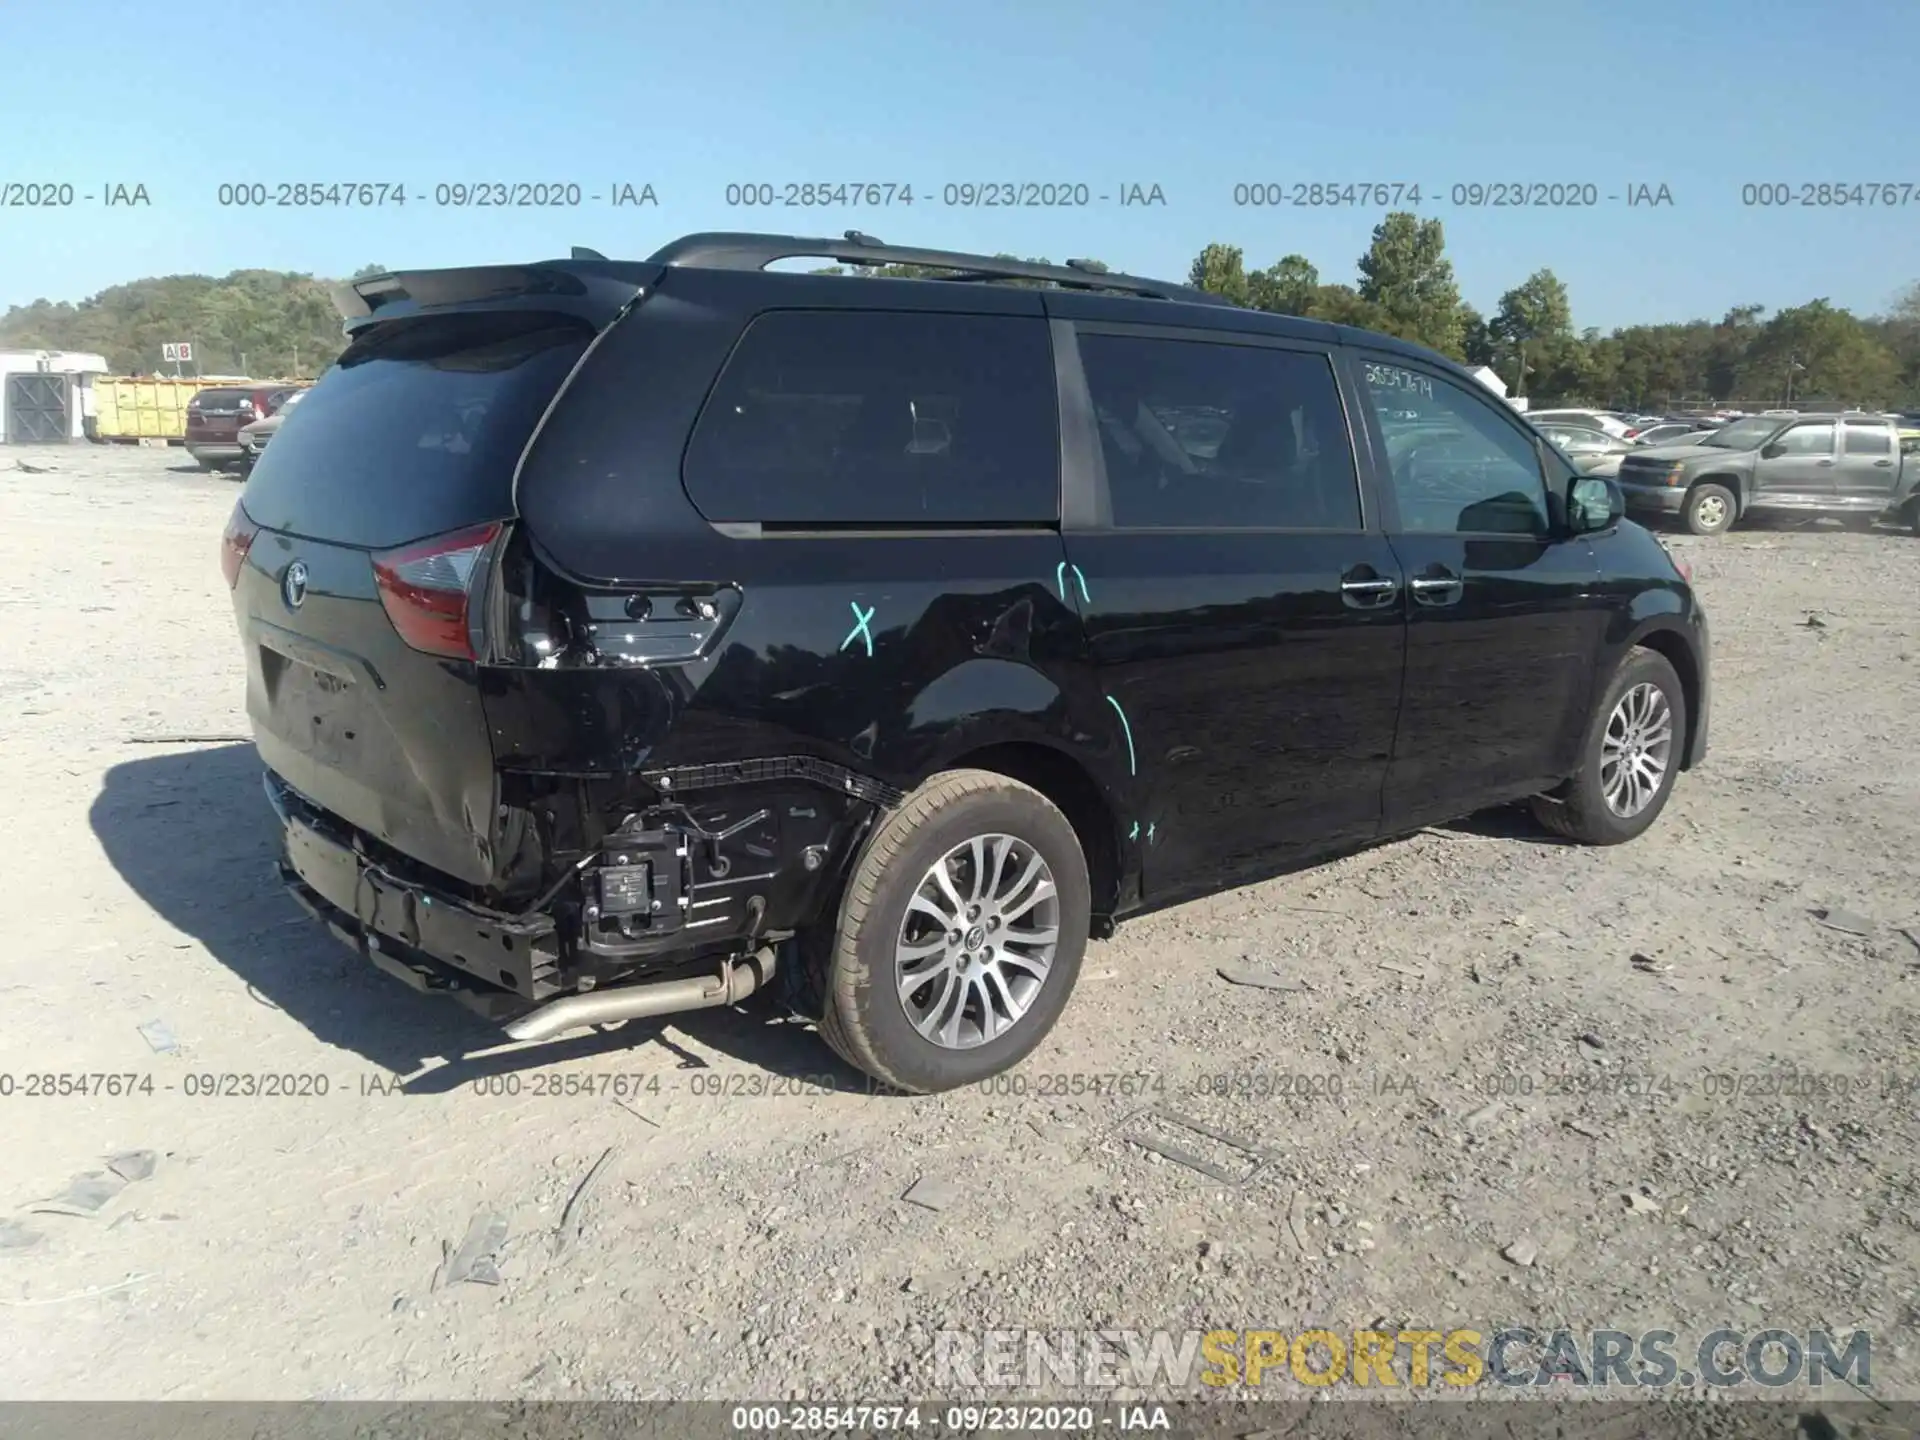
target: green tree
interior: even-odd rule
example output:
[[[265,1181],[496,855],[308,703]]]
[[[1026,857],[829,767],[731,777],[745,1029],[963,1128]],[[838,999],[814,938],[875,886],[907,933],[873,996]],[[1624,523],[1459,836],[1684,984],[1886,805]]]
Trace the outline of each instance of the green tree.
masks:
[[[1386,332],[1423,344],[1455,358],[1463,358],[1464,324],[1459,293],[1450,261],[1445,256],[1444,227],[1439,219],[1423,220],[1411,212],[1392,212],[1375,228],[1369,250],[1360,258],[1358,296],[1377,309]]]
[[[1463,302],[1461,309],[1461,345],[1466,362],[1472,366],[1493,366],[1497,369],[1497,340],[1488,322],[1474,306]]]
[[[1291,253],[1266,269],[1248,275],[1249,301],[1256,308],[1273,313],[1305,317],[1311,315],[1320,280],[1318,270],[1303,256]]]
[[[1488,329],[1507,366],[1503,374],[1515,396],[1529,395],[1529,378],[1537,371],[1566,373],[1569,357],[1565,353],[1574,336],[1571,307],[1565,286],[1551,271],[1543,268],[1503,295]]]
[[[1248,305],[1251,301],[1251,291],[1241,247],[1211,243],[1201,251],[1190,267],[1188,282],[1190,286],[1224,298],[1235,304]]]
[[[1751,395],[1881,406],[1891,403],[1901,384],[1900,366],[1894,352],[1849,311],[1833,307],[1825,298],[1779,312],[1760,329],[1738,370],[1740,388]]]

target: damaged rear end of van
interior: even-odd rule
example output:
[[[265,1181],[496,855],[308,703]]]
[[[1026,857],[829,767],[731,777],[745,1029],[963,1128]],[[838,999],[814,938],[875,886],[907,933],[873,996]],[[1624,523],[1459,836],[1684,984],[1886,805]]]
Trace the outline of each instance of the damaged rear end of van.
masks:
[[[594,259],[413,272],[362,279],[336,292],[350,344],[264,450],[233,512],[221,548],[247,668],[247,706],[270,802],[285,831],[280,876],[295,898],[355,950],[416,989],[449,993],[526,1040],[593,1024],[736,1002],[771,980],[783,940],[822,908],[862,834],[897,791],[736,706],[705,705],[744,602],[724,542],[689,503],[678,474],[683,439],[726,352],[711,326],[677,325],[672,297],[656,295],[664,266]],[[621,527],[636,573],[594,573],[608,524]]]

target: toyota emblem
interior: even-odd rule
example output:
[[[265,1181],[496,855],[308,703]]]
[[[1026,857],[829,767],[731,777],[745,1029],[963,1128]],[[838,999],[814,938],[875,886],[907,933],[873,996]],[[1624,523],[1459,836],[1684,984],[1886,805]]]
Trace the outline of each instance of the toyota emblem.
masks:
[[[308,581],[308,570],[304,562],[296,560],[289,566],[284,575],[282,585],[283,600],[289,609],[298,609],[302,604],[306,596]]]

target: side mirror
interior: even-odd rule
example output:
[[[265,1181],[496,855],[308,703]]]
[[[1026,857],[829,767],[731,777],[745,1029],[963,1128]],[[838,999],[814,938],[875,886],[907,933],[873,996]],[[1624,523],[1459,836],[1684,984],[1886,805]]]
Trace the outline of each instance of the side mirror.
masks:
[[[1763,447],[1760,453],[1763,459],[1778,458],[1786,453],[1786,447],[1781,442],[1771,442]]]
[[[1568,500],[1568,515],[1570,527],[1575,534],[1593,533],[1607,529],[1619,522],[1625,515],[1625,494],[1613,479],[1607,477],[1585,476],[1576,480],[1570,490]]]

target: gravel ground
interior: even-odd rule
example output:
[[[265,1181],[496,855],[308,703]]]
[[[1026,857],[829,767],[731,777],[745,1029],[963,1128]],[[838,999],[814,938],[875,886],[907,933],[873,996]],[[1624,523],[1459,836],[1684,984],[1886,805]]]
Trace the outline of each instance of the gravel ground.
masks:
[[[1920,1398],[1914,1100],[1920,1000],[1920,539],[1818,528],[1669,542],[1693,562],[1715,634],[1713,751],[1646,838],[1609,852],[1566,846],[1505,811],[1133,923],[1089,952],[1080,992],[1043,1052],[1001,1086],[918,1100],[865,1094],[809,1032],[765,1005],[522,1047],[374,972],[315,929],[271,881],[272,834],[244,727],[242,668],[215,544],[237,486],[193,470],[178,450],[0,451],[0,681],[14,939],[0,959],[0,1068],[10,1076],[0,1208],[0,1393],[12,1399],[886,1397],[935,1395],[932,1336],[941,1329],[1486,1327],[1871,1329],[1875,1394]],[[125,1151],[153,1151],[153,1168],[86,1215],[43,1214],[33,1206]],[[505,1221],[495,1283],[434,1283],[450,1248],[486,1213]],[[324,1095],[190,1094],[202,1074],[293,1074]],[[135,1094],[25,1096],[30,1074],[133,1075]],[[1149,1128],[1233,1171],[1221,1180],[1133,1143]],[[1239,963],[1279,972],[1292,990],[1236,987],[1215,972]],[[945,1187],[938,1210],[901,1199],[920,1180]]]

